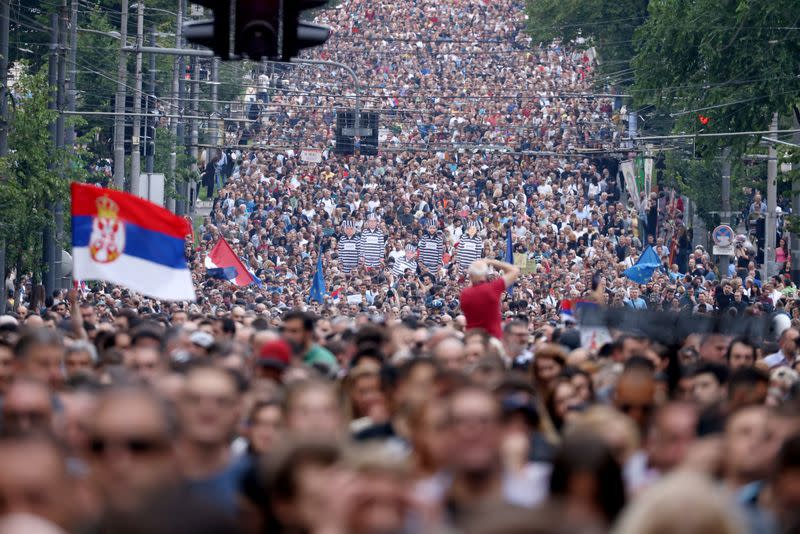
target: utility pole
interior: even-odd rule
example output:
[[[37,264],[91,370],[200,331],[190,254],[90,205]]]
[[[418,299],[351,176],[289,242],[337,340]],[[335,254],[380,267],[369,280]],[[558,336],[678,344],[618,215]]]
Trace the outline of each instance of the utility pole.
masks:
[[[144,0],[138,0],[137,7],[137,19],[136,50],[135,65],[135,84],[133,104],[133,114],[131,149],[131,174],[130,178],[131,186],[131,193],[139,196],[141,188],[141,115],[142,88],[143,82],[142,77],[142,51],[144,31]]]
[[[123,190],[125,181],[125,152],[124,148],[125,138],[125,103],[127,79],[127,56],[124,49],[127,44],[128,6],[128,0],[121,0],[120,46],[115,103],[114,134],[113,138],[114,154],[113,184],[116,189]]]
[[[51,14],[51,29],[50,52],[48,66],[48,80],[50,95],[50,100],[48,104],[48,108],[55,111],[57,107],[58,51],[59,42],[58,38],[59,18],[58,14]],[[55,285],[54,270],[53,272],[54,252],[53,229],[48,223],[43,229],[42,244],[42,258],[45,271],[43,278],[45,289],[45,295],[52,295]],[[56,146],[57,126],[58,121],[54,120],[50,125],[50,134],[52,142]],[[54,211],[53,202],[47,202],[47,211]],[[55,169],[51,166],[51,170],[55,172]]]
[[[156,110],[151,110],[149,114],[145,117],[146,123],[146,131],[149,133],[148,127],[152,119],[153,123],[153,137],[146,139],[145,143],[146,165],[146,172],[149,174],[154,172],[155,133],[157,124],[156,118],[157,116]],[[156,54],[150,54],[149,65],[148,104],[152,98],[154,106],[155,105],[156,77]],[[155,47],[156,43],[155,30],[155,26],[152,26],[150,33],[150,46]]]
[[[184,98],[184,94],[186,90],[186,81],[184,73],[185,65],[185,58],[179,57],[179,66],[180,72],[178,86],[178,95],[179,117],[176,121],[176,159],[178,147],[185,152],[186,139],[184,111],[186,104]],[[177,193],[179,198],[176,203],[176,215],[187,215],[188,184],[185,181],[176,182]]]
[[[722,206],[723,216],[720,223],[729,225],[731,221],[731,148],[726,146],[723,150],[722,161]],[[727,277],[731,257],[727,255],[719,256],[719,268],[721,277]]]
[[[178,128],[179,120],[177,117],[180,113],[182,68],[183,68],[182,57],[176,55],[173,64],[173,75],[170,101],[171,105],[170,130],[172,144],[169,159],[169,176],[174,181],[176,176]],[[178,3],[176,34],[176,48],[180,49],[182,45],[183,11],[183,1],[179,0]],[[174,197],[167,199],[167,208],[179,214]],[[181,190],[176,183],[176,189],[179,195]]]
[[[775,259],[776,233],[776,224],[777,220],[776,211],[777,181],[777,143],[771,142],[769,148],[769,156],[767,166],[767,214],[765,223],[764,272],[768,277],[774,275]],[[774,140],[777,140],[778,121],[778,113],[774,112],[772,120],[769,137]]]
[[[69,52],[67,77],[67,110],[73,113],[76,109],[77,87],[77,70],[76,66],[77,54],[77,30],[78,4],[79,0],[71,0],[70,5],[70,16],[69,27],[70,31],[69,44]],[[65,142],[67,146],[74,147],[76,139],[76,134],[74,126],[70,125],[65,134]]]
[[[10,10],[10,0],[0,0],[0,45],[0,157],[8,156],[8,93],[7,89],[8,77],[8,69]],[[0,223],[0,315],[5,314],[7,301],[6,294],[6,248],[5,239],[3,234],[4,226]]]
[[[56,150],[60,157],[65,152],[65,124],[66,76],[68,41],[67,27],[69,19],[67,0],[62,0],[62,4],[60,9],[58,39],[59,43],[58,58],[57,103]],[[55,200],[54,211],[55,237],[54,235],[52,273],[55,289],[60,289],[62,285],[62,249],[64,218],[63,207],[63,200],[59,198]],[[59,178],[65,180],[63,162],[60,162],[58,170]]]
[[[210,144],[216,146],[220,144],[220,128],[222,124],[219,113],[218,92],[219,83],[218,81],[219,59],[215,57],[212,59],[211,70],[211,89],[212,111],[212,117],[211,124],[212,134]]]
[[[795,284],[800,284],[800,236],[794,231],[791,236],[790,251],[791,249],[791,275],[792,279]],[[794,179],[792,182],[792,214],[795,218],[800,215],[800,179]],[[800,129],[800,112],[796,106],[793,110],[793,129]],[[800,145],[800,131],[793,134],[793,141],[796,145]]]
[[[192,160],[191,168],[192,174],[188,185],[187,210],[187,214],[192,214],[194,211],[196,192],[196,183],[195,178],[198,170],[199,148],[198,150],[199,136],[199,122],[197,118],[199,111],[199,68],[197,58],[191,58],[193,62],[191,91],[192,103],[191,133],[190,144],[190,156]]]

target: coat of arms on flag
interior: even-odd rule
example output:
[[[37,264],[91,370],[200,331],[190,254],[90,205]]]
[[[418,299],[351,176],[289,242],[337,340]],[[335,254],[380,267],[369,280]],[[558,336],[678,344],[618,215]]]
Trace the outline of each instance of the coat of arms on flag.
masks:
[[[89,250],[90,256],[93,261],[101,263],[111,263],[120,257],[125,245],[125,226],[123,221],[119,219],[119,206],[107,196],[101,196],[95,201],[97,212],[92,218],[92,228],[90,237]]]

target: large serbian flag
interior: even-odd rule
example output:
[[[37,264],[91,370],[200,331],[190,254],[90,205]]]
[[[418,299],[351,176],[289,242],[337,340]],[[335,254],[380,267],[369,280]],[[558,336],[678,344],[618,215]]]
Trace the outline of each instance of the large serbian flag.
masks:
[[[243,287],[259,281],[246,267],[224,238],[221,238],[207,255],[204,262],[207,270],[207,276],[211,278],[217,278],[226,280],[238,286]]]
[[[72,237],[74,278],[84,280],[101,280],[126,286],[139,293],[162,300],[195,300],[195,294],[191,274],[184,255],[184,239],[191,231],[188,222],[163,208],[133,195],[83,184],[72,183]]]

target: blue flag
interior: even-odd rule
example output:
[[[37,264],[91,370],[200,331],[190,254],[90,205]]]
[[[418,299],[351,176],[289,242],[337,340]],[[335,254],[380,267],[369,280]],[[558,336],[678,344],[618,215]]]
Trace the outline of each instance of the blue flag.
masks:
[[[238,275],[238,270],[234,267],[226,267],[222,268],[206,268],[206,276],[209,278],[226,280],[231,281],[235,281]]]
[[[510,223],[507,232],[507,239],[505,255],[505,262],[506,262],[512,265],[514,264],[513,253],[513,245],[511,229]],[[507,288],[508,295],[512,294],[513,285]]]
[[[320,246],[318,257],[317,265],[310,290],[310,299],[321,304],[323,302],[326,291],[324,276],[323,272],[322,251]]]
[[[631,267],[622,272],[627,278],[639,284],[645,284],[650,280],[655,270],[661,267],[661,262],[658,256],[649,245],[642,253],[636,263]]]

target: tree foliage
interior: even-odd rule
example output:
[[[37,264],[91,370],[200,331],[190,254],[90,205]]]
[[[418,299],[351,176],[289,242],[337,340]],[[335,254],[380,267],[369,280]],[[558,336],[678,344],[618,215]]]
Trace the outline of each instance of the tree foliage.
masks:
[[[23,75],[16,86],[10,110],[9,154],[0,160],[0,222],[0,232],[7,243],[7,265],[15,265],[20,260],[25,270],[35,270],[41,256],[41,233],[43,228],[53,224],[53,216],[46,206],[57,199],[67,198],[67,184],[54,169],[60,164],[61,155],[57,153],[50,137],[48,126],[56,117],[56,111],[48,109],[49,93],[44,71],[42,71],[33,75]]]
[[[705,133],[765,130],[769,125],[773,112],[788,113],[800,90],[797,59],[800,55],[800,13],[794,0],[772,0],[768,2],[754,2],[750,0],[652,0],[649,5],[650,17],[635,33],[636,54],[632,62],[636,79],[633,89],[639,103],[652,105],[654,110],[674,114],[676,131],[691,133]],[[735,157],[760,140],[756,137],[698,138],[702,153],[714,157],[720,147],[731,146]]]

